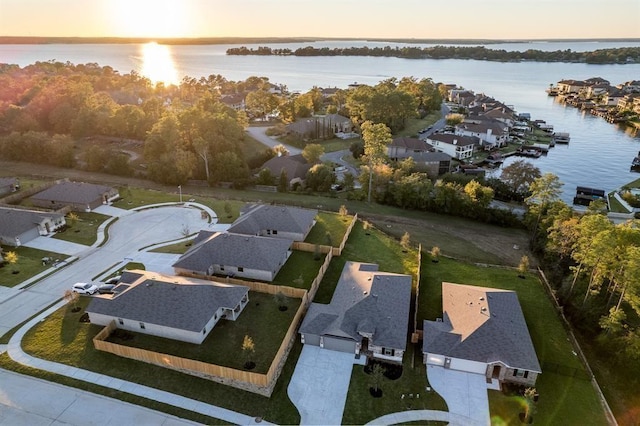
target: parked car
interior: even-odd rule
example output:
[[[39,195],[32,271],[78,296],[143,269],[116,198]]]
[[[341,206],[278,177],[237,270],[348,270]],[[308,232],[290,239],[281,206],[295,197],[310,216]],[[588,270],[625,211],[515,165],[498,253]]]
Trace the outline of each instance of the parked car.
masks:
[[[105,283],[106,284],[116,284],[120,281],[121,277],[121,275],[117,275],[117,276],[112,277],[106,280]]]
[[[72,291],[77,293],[80,294],[87,294],[91,295],[95,294],[98,290],[97,286],[93,284],[89,283],[77,283],[72,286]]]
[[[99,286],[98,286],[97,290],[99,294],[112,294],[114,293],[113,289],[115,288],[117,284],[113,283],[114,284],[103,284]]]

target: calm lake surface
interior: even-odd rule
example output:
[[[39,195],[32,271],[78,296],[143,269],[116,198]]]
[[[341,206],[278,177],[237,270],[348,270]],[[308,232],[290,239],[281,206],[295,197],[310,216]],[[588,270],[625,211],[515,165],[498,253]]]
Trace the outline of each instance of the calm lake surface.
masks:
[[[570,203],[578,185],[603,189],[608,192],[640,176],[630,171],[631,161],[640,149],[640,139],[630,131],[608,123],[601,119],[556,102],[543,91],[550,85],[562,79],[585,79],[596,76],[605,78],[614,85],[631,80],[640,80],[640,64],[604,65],[529,62],[511,63],[465,60],[425,60],[369,57],[316,57],[228,56],[224,53],[231,45],[193,45],[189,46],[169,46],[178,75],[196,77],[220,74],[229,80],[243,80],[251,76],[266,76],[273,83],[286,85],[291,91],[306,91],[314,86],[346,88],[352,82],[375,84],[386,78],[412,76],[419,78],[432,78],[435,82],[455,83],[478,93],[482,92],[514,107],[519,112],[529,112],[534,119],[542,119],[553,125],[556,131],[571,133],[571,144],[555,146],[546,157],[531,160],[543,172],[552,172],[558,175],[564,184],[563,200]],[[48,45],[0,45],[0,62],[17,64],[23,66],[39,61],[54,60],[75,63],[96,63],[110,66],[122,73],[142,70],[142,45],[71,45],[52,44]],[[640,47],[640,42],[536,42],[532,43],[510,43],[487,45],[488,48],[518,51],[530,49],[588,51],[605,48],[626,47]],[[294,49],[310,45],[317,47],[331,47],[404,45],[396,43],[358,41],[326,41],[328,42],[269,44],[270,47]],[[504,165],[518,158],[512,156]]]

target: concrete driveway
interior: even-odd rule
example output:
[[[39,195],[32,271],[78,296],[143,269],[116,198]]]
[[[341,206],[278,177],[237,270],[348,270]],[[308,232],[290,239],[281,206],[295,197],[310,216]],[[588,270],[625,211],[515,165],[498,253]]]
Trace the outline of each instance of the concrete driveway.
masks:
[[[304,345],[289,385],[288,392],[289,397],[300,413],[302,425],[341,425],[353,364],[364,364],[366,360],[363,356],[360,360],[355,359],[355,354],[345,353],[322,349],[316,346]]]
[[[465,418],[468,420],[461,424],[482,426],[490,425],[490,419],[486,379],[483,375],[447,369],[440,366],[427,365],[427,372],[428,381],[435,391],[439,393],[447,403],[449,412],[459,418]]]
[[[255,127],[248,127],[247,131],[252,137],[261,143],[271,148],[275,147],[277,145],[284,145],[287,149],[291,155],[296,155],[301,153],[303,151],[301,149],[288,145],[283,144],[279,141],[266,135],[266,131],[269,127],[262,127],[259,126]]]
[[[63,254],[70,256],[77,256],[89,248],[90,247],[80,244],[71,242],[50,237],[40,236],[22,245],[27,247],[34,248],[46,251]]]

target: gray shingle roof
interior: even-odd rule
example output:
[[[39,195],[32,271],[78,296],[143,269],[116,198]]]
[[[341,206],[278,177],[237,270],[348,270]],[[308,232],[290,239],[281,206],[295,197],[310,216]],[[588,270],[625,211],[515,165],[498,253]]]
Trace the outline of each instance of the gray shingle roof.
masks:
[[[62,203],[82,203],[86,204],[91,203],[98,199],[102,198],[104,194],[109,192],[113,189],[108,186],[76,182],[62,182],[32,196],[31,198],[37,200],[53,200]]]
[[[350,338],[359,343],[362,338],[361,333],[372,333],[371,343],[380,346],[404,350],[406,346],[412,281],[411,276],[377,271],[377,265],[347,261],[344,267],[331,301],[328,305],[312,303],[300,329],[301,334],[330,335]]]
[[[541,370],[516,293],[512,291],[465,285],[442,282],[443,304],[443,322],[424,321],[423,328],[424,334],[423,351],[443,355],[450,357],[471,360],[486,363],[500,361],[509,367],[538,372]]]
[[[289,180],[296,178],[305,179],[308,171],[312,165],[306,162],[306,161],[302,155],[296,155],[292,156],[284,156],[271,158],[271,159],[264,163],[261,169],[267,168],[274,177],[279,177],[283,168],[286,172]]]
[[[427,141],[436,141],[452,145],[463,146],[475,145],[479,142],[479,138],[475,137],[464,136],[447,133],[443,133],[441,134],[433,134],[428,137]]]
[[[284,232],[300,233],[305,234],[313,222],[318,212],[315,210],[286,206],[276,206],[260,204],[255,206],[239,217],[231,226],[228,231],[232,233],[251,235],[255,235],[268,229]]]
[[[191,247],[173,266],[179,268],[195,271],[207,271],[210,265],[234,266],[265,271],[273,271],[279,269],[286,253],[291,248],[292,240],[249,235],[245,235],[230,233],[222,233],[218,232],[203,239],[198,244]]]
[[[434,148],[423,140],[416,138],[402,137],[394,138],[389,146],[394,146],[401,147],[414,150],[418,150],[427,151]]]
[[[86,310],[89,314],[94,313],[107,315],[120,318],[196,332],[201,331],[219,308],[234,309],[249,290],[248,287],[231,285],[181,277],[165,275],[148,271],[133,271],[132,275],[139,275],[138,279],[127,289],[113,297],[107,296],[94,297]]]
[[[0,235],[8,237],[16,237],[29,230],[34,228],[46,218],[60,219],[64,216],[61,214],[29,210],[0,207]]]

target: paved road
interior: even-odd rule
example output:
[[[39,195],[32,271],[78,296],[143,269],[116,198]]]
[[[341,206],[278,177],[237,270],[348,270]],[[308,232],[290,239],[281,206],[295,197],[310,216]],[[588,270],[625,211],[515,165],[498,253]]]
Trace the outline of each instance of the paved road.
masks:
[[[301,149],[288,145],[283,144],[279,141],[266,135],[266,131],[268,127],[248,127],[247,131],[252,137],[260,142],[265,145],[272,148],[278,145],[284,145],[289,151],[290,155],[300,154],[302,151]]]
[[[197,424],[164,413],[88,392],[3,370],[0,370],[0,426],[29,425],[33,426],[46,425],[122,425],[132,424],[139,425],[185,426]]]
[[[359,174],[359,170],[346,161],[343,160],[343,157],[347,156],[351,156],[353,154],[348,150],[342,150],[326,153],[321,157],[321,161],[329,161],[340,165],[344,167],[353,175],[357,177]]]
[[[200,209],[175,206],[142,210],[122,217],[111,226],[109,240],[103,247],[86,249],[80,256],[78,260],[25,290],[9,289],[1,293],[0,308],[0,336],[16,325],[21,323],[63,296],[65,290],[76,282],[90,281],[93,277],[121,262],[127,262],[125,258],[132,259],[138,255],[138,249],[154,244],[183,237],[184,226],[188,226],[191,232],[207,227],[208,223],[201,218]]]

